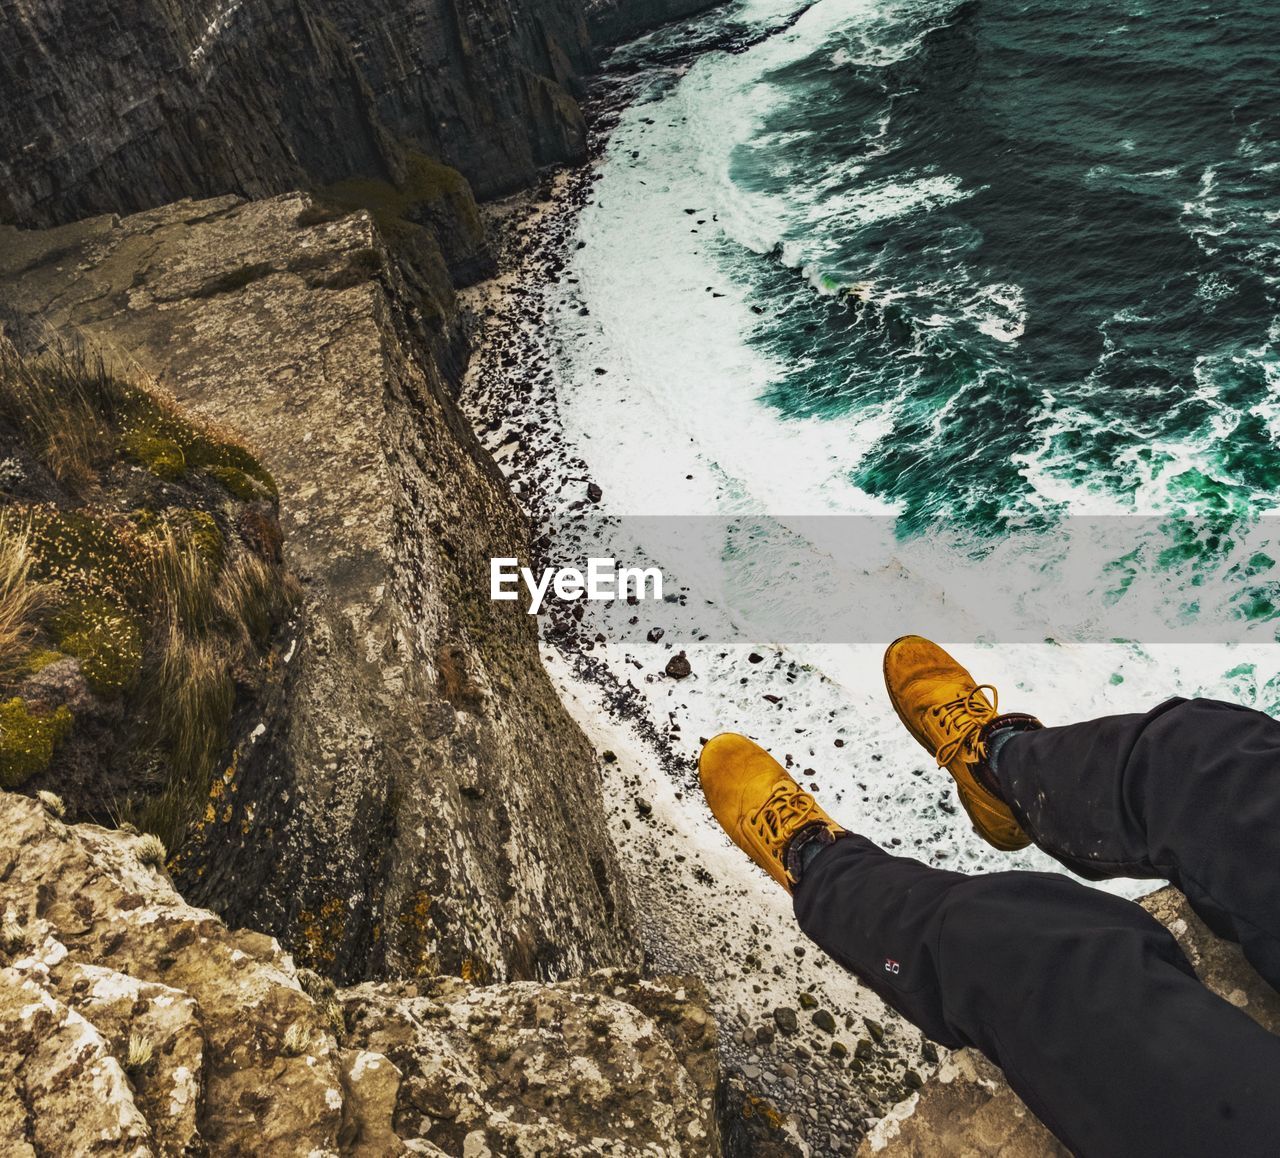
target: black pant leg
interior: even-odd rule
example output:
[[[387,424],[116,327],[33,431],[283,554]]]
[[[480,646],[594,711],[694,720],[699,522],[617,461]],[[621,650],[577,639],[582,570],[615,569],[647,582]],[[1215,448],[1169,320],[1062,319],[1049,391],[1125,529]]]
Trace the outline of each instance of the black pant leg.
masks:
[[[1145,714],[1119,716],[1016,735],[999,750],[996,773],[1010,807],[1037,844],[1069,868],[1090,879],[1121,876],[1167,878],[1185,893],[1194,909],[1216,933],[1239,942],[1249,960],[1273,987],[1280,989],[1280,722],[1249,708],[1215,701],[1174,699]]]
[[[1068,1147],[1086,1158],[1171,1158],[1222,1153],[1244,1158],[1278,1153],[1280,1131],[1280,1040],[1200,985],[1171,935],[1139,907],[1054,874],[1014,872],[968,877],[890,855],[860,836],[842,838],[817,856],[794,891],[795,914],[807,935],[932,1038],[947,1046],[973,1045],[1003,1069],[1012,1087]]]

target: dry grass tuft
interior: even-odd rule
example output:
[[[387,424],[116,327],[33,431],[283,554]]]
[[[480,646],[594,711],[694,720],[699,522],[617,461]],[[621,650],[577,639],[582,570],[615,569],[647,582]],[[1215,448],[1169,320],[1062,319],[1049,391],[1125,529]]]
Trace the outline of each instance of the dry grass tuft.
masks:
[[[295,1057],[304,1055],[310,1048],[312,1037],[311,1030],[301,1022],[294,1022],[289,1027],[282,1040],[282,1051],[286,1056]]]
[[[299,600],[302,590],[293,576],[283,572],[279,565],[247,552],[222,572],[213,599],[218,619],[224,630],[236,639],[242,649],[259,648],[265,644],[277,624]]]
[[[336,987],[333,981],[309,968],[299,968],[297,972],[297,979],[303,991],[318,1002],[333,998],[336,992]]]
[[[210,770],[224,741],[234,702],[234,684],[227,669],[231,656],[224,641],[186,632],[171,620],[156,670],[155,696],[157,708],[167,713],[165,740],[172,762],[192,774]]]
[[[124,1068],[130,1076],[138,1076],[145,1072],[152,1063],[154,1056],[154,1049],[150,1038],[144,1034],[135,1032],[130,1034],[126,1049],[126,1056]]]
[[[91,805],[157,835],[160,852],[179,849],[193,821],[203,812],[218,763],[228,744],[238,687],[251,691],[261,680],[274,632],[298,600],[298,587],[282,565],[272,476],[233,434],[215,424],[193,420],[151,381],[116,374],[100,359],[71,346],[26,358],[0,338],[0,427],[39,468],[32,475],[56,500],[18,506],[0,514],[0,782],[17,788],[50,768],[57,746],[76,734],[74,717],[65,705],[50,713],[26,702],[21,681],[47,664],[72,656],[96,698],[122,702],[127,734],[119,737],[125,787],[111,783]],[[120,478],[121,462],[130,462],[172,485],[138,490],[164,506],[123,511],[97,496]]]
[[[39,614],[47,603],[48,590],[44,585],[34,580],[31,574],[33,559],[30,537],[30,523],[10,511],[0,512],[0,679],[11,677],[21,664],[37,631]]]
[[[9,344],[0,344],[0,416],[14,425],[60,483],[79,491],[93,482],[100,467],[114,455],[116,438],[112,422],[122,394],[101,358],[90,358],[81,351],[60,350],[39,359],[21,358]]]
[[[167,860],[167,850],[164,843],[159,836],[153,833],[146,833],[140,840],[136,849],[136,855],[142,864],[159,869],[163,869]]]
[[[215,609],[213,594],[215,576],[209,551],[190,533],[186,533],[171,521],[165,521],[149,537],[149,549],[146,562],[148,584],[155,604],[168,610],[169,634],[182,633],[197,635],[207,630]]]
[[[342,1004],[333,997],[321,1003],[320,1008],[326,1022],[339,1041],[343,1040],[347,1030],[344,1010]]]
[[[36,793],[36,797],[48,813],[58,819],[63,819],[66,815],[66,806],[62,797],[55,793],[45,790],[41,790]]]
[[[260,488],[264,495],[275,496],[275,483],[238,436],[220,425],[185,414],[161,387],[138,373],[117,374],[102,357],[73,345],[56,346],[38,357],[22,357],[8,342],[0,342],[0,421],[9,424],[60,484],[75,495],[85,494],[99,481],[102,471],[123,456],[169,481],[203,469],[234,491]]]

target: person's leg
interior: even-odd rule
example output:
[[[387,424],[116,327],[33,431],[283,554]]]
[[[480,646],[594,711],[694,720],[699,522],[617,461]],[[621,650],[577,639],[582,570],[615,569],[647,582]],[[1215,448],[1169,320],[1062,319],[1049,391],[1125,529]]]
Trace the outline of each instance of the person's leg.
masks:
[[[1017,872],[970,878],[891,855],[839,826],[768,753],[744,737],[725,733],[705,744],[699,763],[700,781],[713,814],[733,841],[794,898],[796,916],[808,936],[932,1038],[947,1046],[974,1045],[1004,1069],[1011,1085],[1065,1143],[1085,1158],[1135,1158],[1228,1153],[1246,1158],[1274,1153],[1280,1133],[1280,1041],[1199,984],[1172,936],[1136,905],[1081,886],[1062,875]]]
[[[890,855],[859,835],[841,835],[804,863],[793,891],[796,916],[808,936],[933,1039],[946,1046],[975,1046],[1003,1069],[1012,1087],[1065,1145],[1086,1158],[1231,1154],[1242,1158],[1275,1153],[1280,1135],[1280,1040],[1201,986],[1171,935],[1139,907],[1053,874],[1010,872],[970,878]]]
[[[919,636],[904,636],[888,646],[884,663],[885,685],[898,716],[914,737],[950,772],[975,829],[996,848],[1012,851],[1033,841],[1072,870],[1090,879],[1127,876],[1171,879],[1214,931],[1238,941],[1259,973],[1280,990],[1280,722],[1241,706],[1203,700],[1172,700],[1145,715],[1116,716],[1064,727],[1045,728],[1032,716],[998,714],[995,688],[977,684],[969,672],[941,647]]]
[[[1120,715],[1078,724],[1018,732],[995,746],[990,762],[1003,798],[1034,842],[1072,871],[1091,879],[1121,876],[1167,878],[1184,892],[1194,909],[1215,932],[1239,942],[1251,963],[1272,986],[1280,989],[1280,723],[1265,714],[1236,705],[1206,700],[1173,699],[1144,715]]]

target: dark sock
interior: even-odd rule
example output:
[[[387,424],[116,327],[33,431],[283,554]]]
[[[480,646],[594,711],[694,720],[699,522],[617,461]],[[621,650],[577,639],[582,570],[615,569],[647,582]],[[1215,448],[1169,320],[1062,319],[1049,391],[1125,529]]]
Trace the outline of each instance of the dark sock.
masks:
[[[994,730],[987,739],[987,757],[986,762],[994,774],[997,769],[1001,752],[1009,742],[1019,735],[1023,729],[1011,725]]]
[[[800,830],[791,840],[785,856],[785,862],[788,870],[797,881],[801,879],[811,863],[843,833],[832,834],[824,823],[814,823]]]
[[[807,870],[814,859],[829,846],[817,840],[812,840],[805,843],[799,853],[799,867],[801,876]]]
[[[1042,724],[1032,716],[1020,714],[1012,714],[998,717],[984,731],[982,738],[986,748],[986,758],[975,766],[977,777],[985,788],[999,799],[1008,804],[999,777],[999,763],[1002,752],[1006,752],[1008,746],[1020,733],[1041,728]]]

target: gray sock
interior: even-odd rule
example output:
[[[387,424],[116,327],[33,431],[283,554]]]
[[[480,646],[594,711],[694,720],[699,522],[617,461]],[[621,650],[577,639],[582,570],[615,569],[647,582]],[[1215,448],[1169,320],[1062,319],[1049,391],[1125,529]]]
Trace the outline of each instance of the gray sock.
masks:
[[[994,730],[986,738],[987,755],[986,761],[994,773],[998,770],[998,763],[1001,750],[1024,729],[1014,724]]]
[[[829,845],[819,840],[810,840],[805,843],[799,854],[800,876],[808,869],[813,860],[825,850]]]
[[[804,828],[793,837],[785,855],[786,868],[799,881],[814,859],[835,841],[836,836],[829,831],[825,824],[815,823]]]

